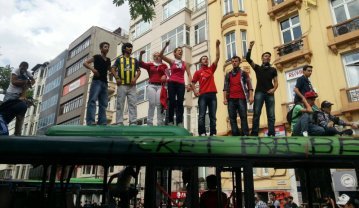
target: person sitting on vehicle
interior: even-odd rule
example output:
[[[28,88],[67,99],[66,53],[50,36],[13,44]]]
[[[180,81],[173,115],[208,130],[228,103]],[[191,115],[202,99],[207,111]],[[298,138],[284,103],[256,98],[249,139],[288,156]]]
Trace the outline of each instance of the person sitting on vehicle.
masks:
[[[342,194],[342,195],[338,197],[338,199],[337,204],[339,208],[358,208],[358,203],[356,203],[355,199],[345,194]]]
[[[325,135],[328,136],[340,135],[344,134],[346,135],[350,135],[354,134],[352,129],[347,129],[341,132],[337,130],[333,125],[350,126],[353,128],[358,128],[358,125],[354,123],[345,122],[338,117],[331,115],[332,106],[333,104],[328,101],[323,101],[321,104],[321,111],[318,112],[315,119],[317,124],[321,126],[325,129]]]
[[[217,208],[218,203],[217,186],[217,176],[215,175],[210,175],[206,177],[206,179],[208,190],[203,193],[200,198],[200,208]],[[220,208],[224,208],[227,206],[228,198],[227,200],[227,195],[223,192],[221,192],[220,199],[221,204]]]

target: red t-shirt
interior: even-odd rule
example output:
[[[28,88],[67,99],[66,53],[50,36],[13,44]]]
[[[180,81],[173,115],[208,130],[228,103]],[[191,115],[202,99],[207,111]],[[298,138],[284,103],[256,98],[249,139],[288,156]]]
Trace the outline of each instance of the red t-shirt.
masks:
[[[184,61],[181,61],[177,60],[173,62],[170,68],[170,74],[169,81],[178,82],[176,83],[184,84],[185,82],[184,78],[184,74],[186,70],[186,65]]]
[[[232,73],[229,76],[229,98],[238,99],[246,99],[243,89],[241,81],[241,74],[239,71],[234,77]]]
[[[149,82],[152,83],[161,83],[161,78],[164,74],[165,76],[165,70],[167,69],[167,65],[163,64],[155,65],[155,64],[150,62],[148,63],[142,62],[141,60],[140,64],[140,68],[141,67],[145,69],[146,69],[149,75]]]
[[[201,68],[197,71],[194,74],[192,81],[192,83],[197,83],[195,82],[199,81],[199,91],[200,95],[212,92],[217,93],[217,91],[214,79],[214,73],[216,69],[217,66],[214,64],[213,63],[210,67],[206,66],[201,66]]]

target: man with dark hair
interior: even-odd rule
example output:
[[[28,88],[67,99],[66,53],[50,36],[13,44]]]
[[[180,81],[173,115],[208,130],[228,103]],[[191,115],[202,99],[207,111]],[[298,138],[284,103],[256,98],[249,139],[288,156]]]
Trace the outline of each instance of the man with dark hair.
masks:
[[[28,98],[26,95],[27,90],[35,83],[35,81],[32,74],[27,70],[29,65],[27,62],[24,61],[20,63],[19,68],[12,70],[10,79],[10,83],[5,95],[3,104],[1,106],[1,113],[4,120],[7,125],[15,116],[16,118],[15,130],[14,135],[19,136],[21,135],[23,122],[24,122],[24,117],[27,110],[28,105],[32,104],[32,98]]]
[[[115,76],[116,82],[118,86],[117,95],[117,112],[116,123],[123,126],[123,121],[124,105],[127,96],[128,109],[129,113],[129,125],[137,125],[137,104],[136,106],[137,99],[136,82],[139,77],[141,73],[139,66],[139,62],[134,58],[131,57],[133,47],[131,43],[124,43],[122,46],[122,51],[123,55],[117,58],[111,69],[111,73]]]
[[[353,123],[348,123],[342,120],[335,116],[331,115],[332,106],[333,104],[328,101],[323,101],[321,104],[321,111],[318,112],[316,116],[315,121],[318,125],[322,126],[325,130],[325,135],[328,136],[340,135],[344,134],[347,135],[351,135],[353,134],[353,130],[349,129],[347,129],[342,132],[338,131],[333,125],[350,126],[353,128],[358,128],[357,124]]]
[[[210,175],[206,177],[206,181],[208,190],[203,193],[200,198],[200,208],[218,208],[218,204],[217,187],[217,176],[215,175]],[[221,203],[220,208],[224,208],[227,206],[228,198],[227,200],[227,195],[223,192],[221,192],[220,195],[220,201]]]
[[[99,45],[101,53],[93,56],[82,64],[88,69],[92,71],[94,75],[92,81],[90,89],[88,102],[87,106],[87,110],[86,121],[87,125],[96,125],[95,119],[96,109],[96,100],[99,104],[98,116],[98,120],[97,125],[107,125],[106,110],[108,103],[108,82],[107,78],[108,76],[108,72],[111,66],[111,60],[106,56],[109,50],[110,44],[106,42],[103,42]],[[93,66],[91,65],[93,62]]]
[[[205,116],[208,107],[208,111],[210,120],[210,136],[214,136],[217,134],[216,125],[217,96],[216,95],[217,91],[214,79],[214,73],[215,73],[220,56],[220,49],[219,51],[220,42],[218,39],[216,42],[216,58],[213,63],[209,67],[208,60],[208,56],[201,56],[200,62],[201,68],[197,71],[194,74],[191,85],[193,91],[196,97],[200,96],[199,97],[198,102],[199,109],[198,126],[198,132],[200,136],[206,136],[205,121]],[[199,92],[197,92],[195,85],[196,82],[199,82]]]
[[[310,91],[314,91],[314,90],[310,81],[309,78],[311,76],[313,68],[311,65],[304,65],[303,68],[303,76],[299,77],[296,82],[295,88],[294,89],[295,95],[294,99],[294,103],[297,103],[302,100],[305,99],[304,95],[305,93]]]
[[[294,201],[293,203],[293,198],[294,197],[290,196],[286,198],[288,198],[288,201],[286,205],[285,204],[285,208],[298,208],[298,206]]]
[[[274,208],[278,208],[280,207],[280,203],[279,200],[276,199],[276,194],[274,192],[270,192],[269,195],[269,199],[268,204],[269,206],[273,206]]]
[[[277,70],[271,66],[270,62],[271,58],[271,54],[268,52],[262,53],[262,65],[255,64],[251,58],[251,51],[255,41],[251,41],[246,57],[247,62],[251,65],[256,74],[257,81],[254,98],[254,105],[253,110],[254,110],[252,130],[251,135],[254,136],[258,136],[259,130],[260,117],[263,105],[265,102],[266,108],[268,127],[268,136],[275,136],[275,127],[274,129],[275,121],[275,102],[274,93],[278,87]]]
[[[252,104],[254,100],[253,95],[253,89],[252,85],[251,80],[247,72],[243,71],[239,66],[241,62],[240,57],[234,56],[231,60],[233,69],[228,73],[225,76],[223,94],[224,104],[228,106],[228,113],[230,121],[231,129],[233,136],[238,136],[240,135],[245,136],[249,136],[249,130],[247,118],[247,102]],[[239,114],[241,121],[241,135],[239,132],[237,121],[237,115]]]

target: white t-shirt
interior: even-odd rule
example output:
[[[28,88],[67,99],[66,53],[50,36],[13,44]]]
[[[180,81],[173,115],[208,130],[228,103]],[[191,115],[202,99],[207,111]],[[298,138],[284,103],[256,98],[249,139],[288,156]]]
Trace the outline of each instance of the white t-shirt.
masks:
[[[10,81],[10,84],[7,90],[7,93],[22,93],[23,89],[23,87],[20,87],[13,85],[11,81]],[[15,76],[19,76],[20,74],[20,70],[18,67],[17,69],[13,69],[11,73],[10,80],[11,80],[12,78],[12,74],[17,75]],[[24,72],[24,76],[28,77],[29,78],[33,78],[33,75],[28,71],[27,70],[25,74]]]

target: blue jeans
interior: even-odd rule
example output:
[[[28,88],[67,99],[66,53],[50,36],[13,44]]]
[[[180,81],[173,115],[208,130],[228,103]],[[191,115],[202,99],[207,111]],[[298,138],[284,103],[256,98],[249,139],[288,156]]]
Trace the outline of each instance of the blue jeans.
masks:
[[[216,93],[206,93],[199,96],[198,104],[199,108],[198,128],[198,131],[199,135],[204,134],[206,133],[205,124],[205,117],[207,108],[208,106],[208,110],[210,122],[210,135],[215,135],[217,134],[216,127],[216,116],[217,104],[217,100]]]
[[[254,104],[253,111],[254,109],[253,122],[251,135],[254,136],[258,136],[259,130],[259,126],[261,113],[263,105],[265,102],[267,116],[268,128],[268,136],[275,136],[275,127],[274,129],[275,121],[275,103],[274,94],[269,94],[265,92],[256,91],[255,93],[254,100]]]
[[[325,129],[322,127],[311,122],[312,119],[310,114],[306,113],[304,113],[299,119],[296,124],[293,128],[293,136],[302,136],[304,131],[308,132],[308,135],[313,136],[321,136],[325,135]]]
[[[233,137],[234,136],[240,136],[240,135],[244,136],[248,136],[249,134],[249,130],[247,118],[247,104],[246,99],[230,99],[232,98],[228,99],[228,113],[230,121],[231,129]],[[237,115],[239,114],[241,121],[241,135],[239,132],[237,121]]]
[[[108,84],[105,82],[98,80],[92,80],[91,86],[90,89],[89,97],[87,105],[87,112],[86,121],[87,125],[92,125],[96,124],[95,120],[96,108],[96,102],[97,100],[99,105],[98,116],[98,125],[107,125],[106,110],[108,103]]]
[[[181,123],[183,123],[183,118],[184,108],[183,104],[185,91],[185,85],[180,83],[174,82],[168,82],[168,88],[169,108],[169,121],[170,123],[174,123],[174,112],[176,108],[176,123],[177,125]]]

